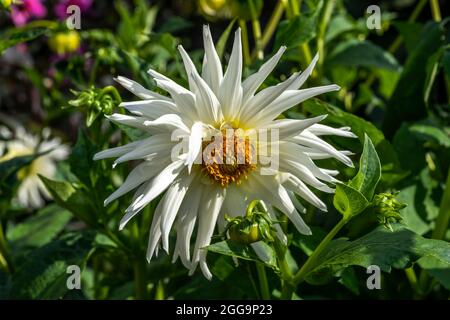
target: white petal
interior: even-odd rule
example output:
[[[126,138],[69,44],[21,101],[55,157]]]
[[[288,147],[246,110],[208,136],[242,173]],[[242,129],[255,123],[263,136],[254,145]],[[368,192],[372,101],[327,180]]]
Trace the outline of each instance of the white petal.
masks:
[[[292,222],[299,232],[303,234],[310,235],[311,231],[295,208],[292,202],[286,189],[280,184],[275,182],[273,176],[262,176],[254,175],[255,188],[262,193],[266,197],[263,199],[269,199],[269,202],[276,207],[288,217]]]
[[[284,159],[280,159],[280,169],[287,172],[291,173],[296,176],[302,179],[306,183],[324,192],[332,193],[335,191],[329,187],[325,184],[319,180],[317,178],[306,165],[303,164],[296,161],[292,161],[291,159],[286,159],[282,158]]]
[[[118,189],[114,192],[104,201],[104,205],[106,206],[113,201],[119,197],[136,188],[143,183],[148,180],[155,176],[162,169],[168,164],[166,160],[165,163],[151,162],[144,162],[135,167],[129,174],[126,179]]]
[[[189,140],[189,148],[188,155],[186,160],[186,164],[188,167],[189,174],[191,170],[193,164],[199,155],[201,151],[203,135],[204,135],[204,127],[203,123],[199,122],[195,122],[191,129]]]
[[[184,266],[189,269],[191,268],[190,255],[190,242],[197,218],[198,211],[200,204],[201,196],[204,192],[202,184],[195,184],[193,183],[180,208],[179,213],[180,219],[178,224],[177,233],[177,242],[179,245],[179,252],[181,260]]]
[[[187,134],[188,134],[190,130],[189,129],[183,121],[183,120],[179,115],[175,114],[165,114],[155,120],[148,120],[144,122],[144,126],[149,127],[162,129],[165,132],[172,132],[177,129],[181,130]]]
[[[195,74],[198,75],[198,72],[194,64],[182,46],[183,45],[178,45],[178,49],[182,58],[187,75],[188,76],[189,86],[191,92],[195,92],[195,88],[196,86],[192,79],[191,74]]]
[[[326,212],[327,210],[326,204],[319,199],[301,180],[294,175],[290,175],[290,176],[289,180],[285,183],[287,188],[291,190],[295,193],[297,194],[305,200],[321,210]]]
[[[203,36],[205,51],[206,62],[203,67],[204,69],[207,68],[207,71],[205,70],[202,72],[209,75],[209,77],[203,79],[205,79],[211,88],[213,92],[217,95],[219,92],[219,88],[223,78],[223,74],[222,67],[219,57],[214,46],[209,26],[205,25],[203,28]]]
[[[193,73],[191,76],[197,88],[195,95],[196,99],[196,104],[198,109],[198,113],[201,117],[201,119],[205,119],[204,122],[213,124],[218,123],[222,120],[223,116],[222,117],[221,111],[220,104],[216,96],[204,80],[197,74]]]
[[[124,154],[135,149],[135,147],[141,143],[141,141],[135,141],[128,144],[121,146],[108,149],[99,152],[94,155],[93,160],[97,160],[116,157],[122,156]]]
[[[300,135],[290,138],[290,140],[296,143],[322,151],[328,153],[333,157],[342,162],[346,165],[350,167],[354,167],[352,160],[344,153],[337,150],[332,146],[326,142],[307,131],[303,131]]]
[[[175,113],[179,112],[177,106],[172,102],[164,100],[140,100],[142,101],[122,102],[119,106],[125,108],[132,113],[138,116],[143,116],[151,120],[153,120],[165,114]]]
[[[186,175],[182,173],[173,183],[169,188],[166,193],[163,200],[162,209],[161,222],[160,226],[162,234],[162,240],[163,248],[168,254],[169,244],[169,233],[172,227],[172,226],[181,204],[192,181],[196,176],[195,174]]]
[[[133,217],[141,210],[151,201],[154,199],[166,189],[180,173],[184,166],[183,160],[178,160],[171,163],[152,179],[141,195],[128,207],[124,216],[120,222],[119,230],[122,230],[128,221]]]
[[[300,77],[297,77],[294,82],[292,82],[288,89],[289,90],[296,90],[300,88],[308,78],[311,74],[318,60],[319,56],[319,54],[317,53],[308,67],[301,73]]]
[[[125,77],[120,76],[114,79],[114,80],[121,84],[121,85],[134,94],[139,97],[143,99],[154,99],[170,101],[172,100],[169,98],[144,88],[143,86],[132,80]]]
[[[220,86],[218,98],[222,107],[223,114],[226,119],[233,119],[239,112],[243,94],[241,85],[242,69],[242,55],[241,32],[239,28],[235,33],[234,43],[229,63],[223,79]]]
[[[162,212],[162,203],[163,205],[162,199],[158,204],[155,210],[150,229],[149,234],[149,241],[147,249],[146,257],[148,262],[151,260],[156,249],[156,256],[157,254],[157,247],[159,244],[161,237],[161,231],[160,224]]]
[[[168,92],[171,96],[178,108],[179,112],[184,114],[191,119],[197,119],[197,114],[195,104],[195,97],[193,93],[186,89],[180,86],[171,80],[155,79],[158,86],[162,89]]]
[[[320,124],[315,124],[308,128],[308,131],[316,135],[316,136],[325,135],[333,135],[351,138],[357,138],[357,136],[352,132],[350,127],[347,127],[335,128]]]
[[[328,115],[323,115],[312,118],[304,119],[301,120],[299,119],[286,119],[276,120],[270,124],[266,126],[266,129],[271,130],[278,130],[279,134],[279,140],[283,140],[290,137],[300,134],[302,131],[316,123],[322,121]]]
[[[245,105],[249,99],[253,96],[256,91],[275,67],[279,61],[286,48],[285,46],[282,46],[274,56],[273,56],[266,62],[260,67],[258,71],[250,76],[242,83],[243,93],[242,104]]]
[[[153,142],[139,145],[135,150],[131,151],[115,160],[112,167],[114,167],[118,164],[132,160],[144,159],[147,161],[151,160],[155,162],[157,157],[160,160],[158,161],[170,159],[171,150],[174,145],[165,134],[152,136],[151,138],[161,136],[166,136],[163,137],[164,141],[157,141],[163,139],[153,139],[152,138]]]
[[[209,245],[215,228],[217,219],[224,199],[226,189],[219,187],[215,187],[209,190],[205,189],[202,199],[201,207],[199,210],[199,221],[197,237],[192,261],[191,274],[194,270],[199,262],[204,275],[207,279],[211,279],[212,276],[207,267],[206,262],[206,252],[203,248]]]
[[[140,129],[144,131],[148,131],[148,127],[147,129],[144,123],[146,119],[142,117],[138,117],[132,116],[115,113],[109,116],[106,116],[108,119],[114,122],[128,126],[129,126]]]
[[[264,124],[270,122],[278,116],[283,112],[300,103],[317,95],[332,91],[340,90],[340,87],[336,85],[329,85],[327,86],[323,86],[300,90],[288,90],[284,92],[268,106],[260,112],[260,114],[247,125],[251,126],[253,124]]]

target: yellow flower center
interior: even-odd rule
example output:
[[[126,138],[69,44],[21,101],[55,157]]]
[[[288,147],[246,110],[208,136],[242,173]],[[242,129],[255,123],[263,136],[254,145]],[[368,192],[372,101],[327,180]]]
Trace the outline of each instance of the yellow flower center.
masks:
[[[220,184],[222,187],[226,187],[233,182],[239,185],[242,181],[242,179],[246,179],[249,172],[253,171],[256,167],[255,161],[256,157],[255,153],[255,149],[249,138],[244,135],[240,134],[241,130],[229,129],[221,131],[221,135],[213,137],[210,141],[204,141],[203,145],[202,170],[205,174],[215,182]]]

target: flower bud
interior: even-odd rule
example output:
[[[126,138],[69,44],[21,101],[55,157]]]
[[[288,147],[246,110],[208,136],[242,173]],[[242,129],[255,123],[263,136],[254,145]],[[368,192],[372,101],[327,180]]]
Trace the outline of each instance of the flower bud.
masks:
[[[399,211],[407,206],[406,204],[398,202],[394,197],[399,193],[397,192],[393,194],[391,193],[382,193],[375,195],[372,204],[377,215],[378,221],[386,227],[391,230],[392,230],[390,223],[395,222],[402,220],[402,217]]]
[[[88,127],[92,125],[96,118],[101,114],[109,115],[112,114],[114,108],[120,104],[121,100],[120,96],[117,91],[113,86],[108,86],[102,89],[92,87],[87,90],[81,92],[71,91],[76,95],[76,99],[70,100],[69,105],[73,107],[79,108],[82,112],[86,113],[86,123]]]
[[[268,216],[267,212],[262,207],[257,205],[261,202],[259,201],[253,201],[249,206],[245,215],[246,216],[239,216],[235,218],[225,218],[229,221],[226,230],[231,241],[240,244],[248,245],[249,244],[260,241],[274,241],[272,234],[272,222]]]

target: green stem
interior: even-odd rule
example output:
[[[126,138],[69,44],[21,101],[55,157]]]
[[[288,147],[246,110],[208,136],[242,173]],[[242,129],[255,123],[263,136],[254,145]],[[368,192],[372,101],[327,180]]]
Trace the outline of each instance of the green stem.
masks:
[[[6,271],[8,273],[12,273],[13,269],[12,262],[10,258],[8,246],[6,238],[4,234],[3,227],[1,221],[0,222],[0,267]]]
[[[448,229],[449,222],[450,218],[450,169],[449,169],[445,188],[444,189],[444,193],[441,200],[439,212],[438,216],[435,222],[435,227],[432,233],[432,238],[435,239],[443,240]]]
[[[278,265],[280,269],[282,281],[282,289],[281,300],[290,300],[295,288],[292,284],[292,273],[287,262],[286,257],[286,249],[285,247],[278,238],[277,235],[274,235],[275,242],[273,243],[278,262]]]
[[[165,292],[164,285],[161,279],[160,282],[159,280],[156,286],[155,299],[156,300],[164,300],[165,298]]]
[[[412,266],[409,268],[405,269],[405,273],[408,280],[411,286],[411,287],[414,291],[414,297],[420,296],[421,295],[421,291],[416,274]]]
[[[433,18],[436,22],[440,22],[442,20],[441,13],[440,9],[439,2],[438,0],[430,0],[430,4]]]
[[[312,60],[312,56],[310,48],[308,43],[304,43],[299,46],[300,55],[303,57],[302,62],[303,66],[302,64],[303,69],[306,69]],[[299,0],[290,0],[289,4],[286,9],[287,9],[286,12],[289,19],[291,19],[299,15],[300,15],[300,7],[298,1]],[[311,76],[313,79],[317,78],[317,71],[313,69],[313,72]]]
[[[261,43],[261,49],[264,50],[264,49],[267,45],[272,37],[276,29],[285,9],[286,4],[286,0],[278,0],[278,1],[272,14],[267,25],[266,26],[262,36]]]
[[[255,47],[254,54],[258,59],[263,59],[263,52],[261,48],[261,36],[262,38],[261,30],[261,26],[259,20],[257,16],[256,9],[254,4],[254,0],[249,0],[249,6],[252,19],[251,20],[254,39],[255,43]]]
[[[245,65],[249,65],[251,61],[250,51],[249,47],[248,32],[247,26],[245,20],[241,19],[239,21],[239,25],[241,29],[242,33],[242,39],[243,51],[244,63]]]
[[[300,14],[300,4],[298,0],[289,0],[289,8],[292,13],[292,15],[296,16]]]
[[[281,294],[281,300],[291,300],[292,298],[293,293],[295,289],[295,288],[290,282],[284,281]]]
[[[146,268],[145,263],[146,262],[141,259],[137,258],[135,258],[133,263],[134,273],[134,281],[135,297],[137,300],[141,300],[145,299],[147,295],[146,292],[147,283],[146,278]]]
[[[268,283],[265,267],[262,263],[256,263],[256,268],[257,270],[260,287],[261,295],[263,300],[270,300],[271,296]]]
[[[329,243],[348,221],[348,219],[342,218],[321,242],[311,255],[307,260],[300,270],[294,275],[293,280],[293,284],[297,285],[303,281],[307,275],[315,265],[317,259],[323,250],[327,247]]]
[[[319,54],[318,66],[322,66],[324,60],[325,54],[325,36],[326,30],[334,9],[335,5],[335,0],[328,0],[330,1],[326,1],[326,2],[319,25],[318,29],[317,42],[317,47]]]

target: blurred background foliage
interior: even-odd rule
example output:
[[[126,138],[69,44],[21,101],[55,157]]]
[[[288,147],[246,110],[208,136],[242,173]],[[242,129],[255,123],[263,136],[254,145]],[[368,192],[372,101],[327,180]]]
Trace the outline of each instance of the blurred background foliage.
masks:
[[[124,165],[111,169],[112,161],[93,162],[93,154],[108,147],[124,144],[137,138],[137,132],[124,127],[125,135],[103,118],[114,111],[123,112],[118,106],[121,101],[134,99],[130,93],[118,87],[113,78],[121,74],[159,92],[146,72],[150,67],[187,86],[187,79],[176,46],[182,43],[199,69],[203,55],[201,31],[204,24],[209,24],[223,63],[229,60],[232,30],[239,26],[243,31],[245,76],[253,72],[283,44],[288,48],[280,63],[264,84],[271,85],[306,67],[317,51],[321,56],[307,86],[336,83],[342,87],[339,92],[305,102],[284,114],[292,119],[329,113],[325,123],[334,126],[350,126],[360,140],[332,138],[333,145],[355,152],[359,159],[366,134],[371,138],[381,162],[382,176],[376,192],[397,192],[397,200],[408,205],[401,212],[401,223],[412,231],[387,231],[378,225],[374,209],[369,208],[351,221],[339,235],[347,238],[350,254],[344,255],[336,242],[329,250],[330,265],[303,283],[295,297],[305,299],[350,299],[448,298],[450,286],[450,251],[443,252],[444,260],[425,254],[424,238],[449,240],[448,223],[450,208],[449,179],[450,147],[450,55],[448,17],[449,1],[407,0],[366,1],[362,0],[296,0],[100,1],[41,1],[46,11],[29,9],[25,23],[14,18],[20,5],[2,0],[0,15],[0,123],[13,132],[19,125],[35,135],[47,128],[73,150],[68,158],[58,162],[55,174],[41,178],[53,199],[38,209],[21,205],[15,197],[22,178],[19,172],[44,155],[36,152],[0,161],[0,263],[0,297],[41,299],[216,298],[261,298],[253,256],[248,256],[237,265],[229,256],[212,253],[208,256],[214,277],[210,283],[197,272],[191,278],[179,262],[173,264],[164,253],[148,265],[144,258],[154,202],[123,231],[118,232],[118,222],[131,196],[126,196],[105,208],[102,202],[123,180],[130,168]],[[289,254],[295,271],[338,220],[339,214],[332,206],[332,196],[328,196],[329,211],[326,215],[309,207],[304,220],[314,228],[310,238],[291,232]],[[81,30],[67,30],[59,5],[81,5]],[[383,264],[383,290],[367,290],[365,264]],[[82,267],[82,290],[68,290],[66,267],[74,263]],[[369,29],[367,8],[375,3],[381,10],[380,29]],[[279,297],[277,275],[269,271],[268,278],[273,298]],[[346,181],[355,175],[355,169],[342,169],[341,180]],[[11,139],[4,129],[0,131],[2,142]],[[337,167],[338,163],[328,159],[324,166]],[[335,257],[332,250],[343,255]]]

